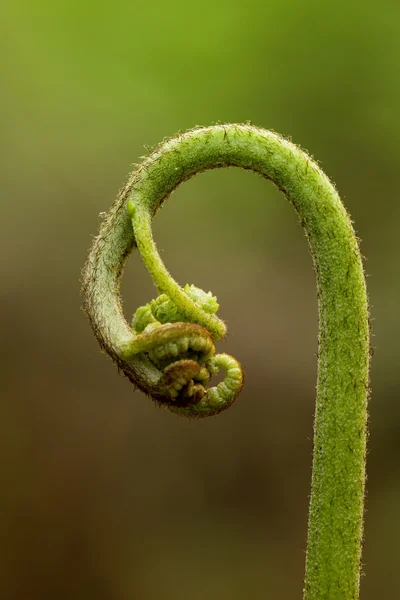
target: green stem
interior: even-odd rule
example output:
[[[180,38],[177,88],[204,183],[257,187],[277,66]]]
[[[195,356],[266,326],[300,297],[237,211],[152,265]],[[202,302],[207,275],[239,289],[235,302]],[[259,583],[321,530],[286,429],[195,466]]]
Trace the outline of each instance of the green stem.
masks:
[[[319,344],[313,468],[304,600],[356,600],[359,595],[359,574],[363,523],[369,352],[369,329],[367,297],[361,257],[350,219],[334,187],[312,159],[295,145],[274,133],[248,125],[220,125],[194,130],[170,139],[157,148],[134,172],[106,220],[92,248],[83,276],[86,311],[101,345],[140,388],[157,397],[160,374],[146,355],[128,351],[134,344],[134,334],[123,317],[119,297],[119,282],[125,258],[135,242],[157,286],[189,320],[207,329],[215,340],[225,335],[225,326],[216,317],[200,308],[173,280],[162,262],[152,237],[151,220],[164,201],[177,186],[197,173],[213,168],[235,166],[251,170],[274,182],[287,197],[298,214],[308,240],[316,274],[319,309]],[[238,379],[236,363],[231,367]]]
[[[134,196],[128,203],[128,211],[132,218],[133,228],[136,242],[143,261],[146,267],[156,284],[159,292],[167,294],[181,310],[191,315],[192,320],[203,326],[212,334],[214,339],[218,340],[224,337],[226,333],[226,326],[220,319],[201,310],[187,295],[171,276],[162,261],[153,238],[151,225],[152,213],[149,209],[148,205],[143,205],[141,201],[134,202]],[[161,201],[165,198],[160,198]]]

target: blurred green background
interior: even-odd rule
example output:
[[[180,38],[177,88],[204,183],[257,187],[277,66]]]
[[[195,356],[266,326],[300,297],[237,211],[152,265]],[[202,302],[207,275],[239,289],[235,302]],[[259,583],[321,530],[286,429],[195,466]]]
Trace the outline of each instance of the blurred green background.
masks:
[[[306,242],[291,206],[272,186],[252,174],[231,169],[202,174],[179,188],[155,221],[155,235],[167,266],[180,283],[193,283],[217,294],[231,334],[220,347],[242,360],[246,374],[245,388],[233,408],[216,418],[191,423],[156,407],[120,377],[111,362],[101,354],[80,308],[79,275],[102,211],[106,211],[140,155],[164,137],[193,126],[247,120],[287,135],[314,155],[335,182],[356,224],[366,262],[375,336],[370,415],[369,473],[362,600],[400,597],[398,570],[400,555],[400,383],[398,371],[399,225],[398,177],[400,130],[400,3],[367,0],[350,2],[205,0],[199,5],[182,2],[16,1],[3,4],[0,43],[2,62],[1,235],[0,239],[2,339],[1,417],[0,599],[192,600],[280,598],[301,598],[311,466],[317,342],[317,312],[314,276]],[[122,288],[127,316],[154,295],[153,286],[137,256],[130,257]]]

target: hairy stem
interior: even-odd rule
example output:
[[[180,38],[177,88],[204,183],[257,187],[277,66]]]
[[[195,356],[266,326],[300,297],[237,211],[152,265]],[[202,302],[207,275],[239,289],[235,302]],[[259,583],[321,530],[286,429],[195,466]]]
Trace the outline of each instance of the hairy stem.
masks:
[[[177,136],[160,145],[133,173],[105,221],[94,243],[83,274],[84,306],[99,342],[131,380],[159,401],[172,377],[179,377],[191,390],[195,381],[195,402],[201,397],[202,409],[197,410],[195,405],[175,406],[173,411],[190,416],[219,413],[212,399],[231,402],[230,385],[236,396],[241,386],[240,366],[232,358],[216,360],[215,365],[199,359],[210,375],[219,363],[235,375],[226,380],[224,388],[203,397],[196,384],[202,377],[186,359],[162,372],[163,364],[155,364],[150,355],[136,349],[148,348],[147,337],[142,344],[123,318],[119,296],[119,281],[125,259],[132,246],[136,245],[160,292],[167,296],[186,321],[202,327],[216,340],[225,334],[225,326],[215,315],[205,310],[174,281],[163,264],[152,237],[151,220],[164,201],[180,183],[207,169],[235,166],[251,170],[274,182],[286,196],[298,214],[308,240],[316,274],[319,311],[319,344],[313,468],[304,600],[354,600],[358,598],[364,498],[369,350],[368,308],[362,262],[356,237],[349,217],[334,187],[314,161],[295,145],[274,133],[248,125],[220,125],[193,130]],[[150,314],[147,336],[163,331],[164,339],[174,327],[161,324]],[[190,338],[197,333],[186,324],[185,335]],[[193,380],[187,384],[189,370]]]

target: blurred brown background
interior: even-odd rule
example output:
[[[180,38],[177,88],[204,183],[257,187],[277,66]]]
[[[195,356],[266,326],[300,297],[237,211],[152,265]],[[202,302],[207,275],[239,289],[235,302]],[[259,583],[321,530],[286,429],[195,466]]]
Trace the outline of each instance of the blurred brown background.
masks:
[[[79,276],[93,235],[98,231],[100,211],[106,211],[143,149],[178,131],[200,124],[248,121],[281,132],[311,152],[336,184],[356,224],[366,261],[376,347],[373,363],[368,493],[362,600],[400,597],[398,570],[400,555],[400,383],[398,371],[399,219],[398,183],[400,128],[400,3],[369,0],[333,3],[282,1],[278,3],[204,0],[199,6],[182,2],[98,2],[17,0],[3,4],[0,43],[2,62],[1,235],[0,239],[2,340],[1,349],[1,485],[0,508],[1,562],[0,599],[169,600],[300,598],[304,565],[316,371],[317,317],[315,282],[307,245],[293,210],[271,185],[249,173],[230,170],[202,174],[179,189],[155,221],[155,235],[168,267],[180,283],[190,282],[217,294],[231,336],[219,347],[239,358],[246,369],[246,387],[231,410],[208,420],[190,423],[156,407],[117,375],[115,367],[100,352],[80,307]],[[137,256],[130,258],[122,288],[127,316],[154,295],[153,286]]]

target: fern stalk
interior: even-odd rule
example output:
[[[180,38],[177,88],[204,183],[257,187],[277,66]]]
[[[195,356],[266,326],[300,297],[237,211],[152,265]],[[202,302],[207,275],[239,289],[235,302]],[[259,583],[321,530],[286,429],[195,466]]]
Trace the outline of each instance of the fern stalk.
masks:
[[[304,600],[356,600],[359,596],[360,562],[363,530],[369,354],[369,325],[367,296],[361,256],[351,221],[333,185],[315,162],[300,148],[275,133],[249,125],[228,124],[195,129],[176,136],[164,142],[134,170],[104,222],[91,250],[83,272],[84,307],[100,344],[136,386],[160,403],[177,413],[190,417],[200,417],[215,414],[228,407],[240,392],[243,379],[240,365],[231,356],[215,354],[214,343],[226,334],[226,326],[216,315],[215,305],[192,286],[182,288],[175,282],[162,262],[152,235],[151,222],[160,207],[178,185],[198,173],[209,169],[235,166],[253,171],[270,180],[285,194],[297,213],[307,237],[316,275],[319,318],[318,374],[314,438],[314,452],[304,595]],[[123,315],[119,295],[119,282],[126,257],[134,246],[138,248],[161,296],[138,311],[130,328]],[[221,367],[228,373],[223,383],[207,389],[208,380]]]

